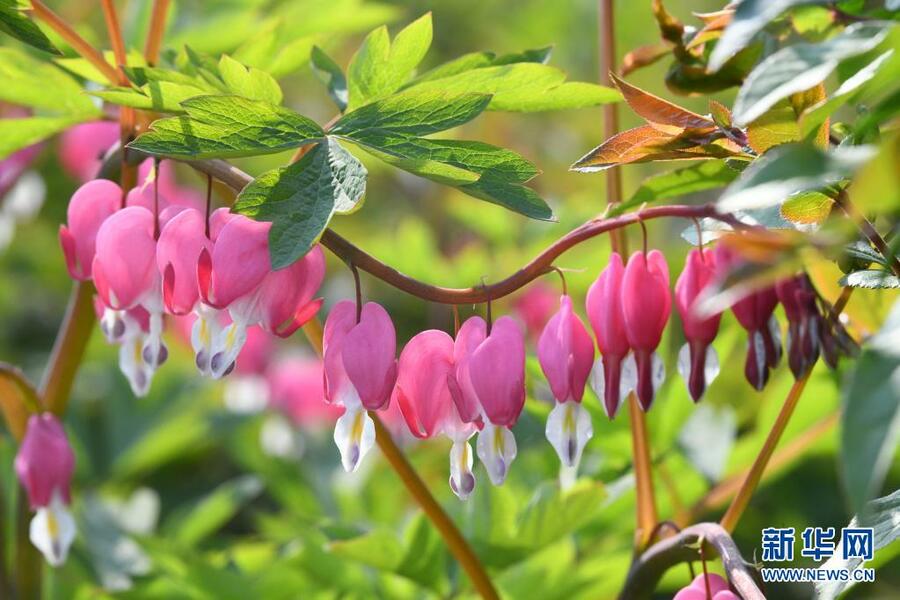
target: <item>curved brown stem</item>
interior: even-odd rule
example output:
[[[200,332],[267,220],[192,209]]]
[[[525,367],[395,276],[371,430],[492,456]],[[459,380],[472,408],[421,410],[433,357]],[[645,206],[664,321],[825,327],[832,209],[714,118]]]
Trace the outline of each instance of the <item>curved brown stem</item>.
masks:
[[[708,546],[715,550],[721,559],[727,575],[727,579],[743,600],[765,600],[765,596],[760,590],[755,579],[754,572],[742,557],[738,548],[728,533],[719,525],[712,523],[702,523],[685,528],[679,533],[665,539],[648,548],[632,565],[619,598],[623,600],[650,598],[659,581],[668,569],[678,564],[696,559],[698,554],[698,545]]]

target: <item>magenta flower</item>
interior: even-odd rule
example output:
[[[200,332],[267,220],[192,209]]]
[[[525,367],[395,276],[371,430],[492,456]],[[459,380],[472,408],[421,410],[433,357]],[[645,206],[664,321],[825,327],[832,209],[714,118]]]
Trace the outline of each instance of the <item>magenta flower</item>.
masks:
[[[717,334],[722,313],[702,317],[698,311],[698,301],[716,280],[715,262],[713,253],[693,249],[688,253],[685,266],[675,285],[675,300],[687,342],[680,350],[678,358],[678,369],[685,381],[689,392],[694,401],[698,401],[711,381],[719,374],[719,361],[715,350],[711,345]]]
[[[671,311],[668,267],[662,254],[657,249],[645,254],[640,251],[634,252],[626,266],[622,281],[622,304],[626,334],[634,355],[637,376],[635,393],[644,411],[649,410],[656,391],[666,376],[664,365],[655,351],[660,341]]]
[[[95,177],[100,168],[105,152],[120,138],[120,131],[119,124],[114,121],[95,121],[72,126],[61,135],[59,149],[60,161],[64,169],[71,177],[83,181],[88,181]]]
[[[565,466],[574,468],[579,463],[583,449],[593,432],[589,413],[581,405],[584,389],[594,361],[593,342],[580,318],[574,312],[571,299],[567,294],[560,297],[560,309],[548,321],[538,341],[537,352],[540,365],[548,381],[556,403],[548,418],[545,434]]]
[[[374,423],[365,411],[382,409],[388,404],[397,377],[396,336],[393,324],[385,308],[371,301],[362,307],[358,322],[356,303],[346,300],[337,303],[329,314],[324,328],[323,347],[325,394],[327,401],[344,407],[345,411],[336,424],[334,439],[340,451],[343,465],[348,472],[355,471],[361,460],[374,444],[375,438]]]
[[[754,291],[735,303],[731,308],[739,323],[749,334],[747,355],[745,363],[745,376],[755,389],[762,390],[768,381],[770,369],[775,367],[780,360],[781,352],[780,329],[773,313],[779,301],[774,286]],[[723,277],[743,260],[724,244],[720,243],[716,248],[716,265],[719,276]]]
[[[197,270],[200,254],[204,251],[208,252],[213,244],[205,235],[206,220],[202,213],[193,209],[184,209],[168,221],[162,229],[156,248],[156,262],[163,279],[162,286],[164,304],[167,312],[174,315],[185,315],[193,310],[199,298]]]
[[[796,378],[800,378],[812,368],[819,356],[820,338],[820,331],[822,327],[822,318],[816,304],[816,294],[806,274],[802,274],[778,281],[775,286],[775,292],[785,311],[788,321],[788,331],[787,342],[789,367]]]
[[[83,184],[71,197],[67,211],[67,225],[60,225],[59,237],[69,273],[72,278],[82,282],[92,278],[92,265],[95,255],[97,234],[103,222],[120,208],[122,197],[122,189],[113,181],[98,179]]]
[[[59,566],[65,562],[69,549],[75,537],[75,522],[68,509],[71,500],[70,489],[75,463],[74,455],[62,425],[52,413],[30,415],[25,435],[15,459],[15,469],[20,482],[27,494],[31,508],[37,512],[30,525],[30,539],[52,566]]]
[[[726,580],[716,573],[702,574],[697,575],[690,585],[682,589],[674,596],[673,600],[739,600],[739,597],[731,591]]]
[[[478,456],[485,465],[492,483],[497,486],[503,483],[517,451],[514,437],[510,429],[516,422],[524,406],[525,396],[524,374],[525,350],[523,334],[517,323],[510,317],[504,316],[494,322],[489,334],[484,319],[476,316],[468,319],[459,330],[454,348],[454,357],[459,394],[454,395],[460,417],[467,423],[484,424],[477,441]]]
[[[473,454],[468,442],[477,430],[476,425],[461,420],[453,398],[460,393],[455,377],[454,350],[454,340],[443,331],[429,330],[418,334],[409,341],[400,355],[397,381],[393,395],[412,434],[419,438],[429,438],[439,434],[447,436],[452,442],[450,457],[450,487],[459,498],[465,500],[475,488],[475,478],[472,472]]]
[[[612,253],[608,265],[589,289],[586,299],[586,310],[601,356],[595,363],[591,373],[591,385],[610,419],[614,418],[620,406],[633,387],[633,374],[626,373],[623,381],[623,364],[631,349],[626,335],[621,292],[624,267],[621,257],[616,253]]]

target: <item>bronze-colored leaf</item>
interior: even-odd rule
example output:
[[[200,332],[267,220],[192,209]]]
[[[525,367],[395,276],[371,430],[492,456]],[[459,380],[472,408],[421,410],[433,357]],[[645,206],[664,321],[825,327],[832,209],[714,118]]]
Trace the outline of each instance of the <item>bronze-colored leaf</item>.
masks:
[[[709,131],[715,128],[713,121],[705,117],[678,106],[628,83],[615,75],[611,75],[614,82],[623,95],[626,101],[635,113],[647,120],[650,125],[661,131],[677,136],[687,130]]]
[[[7,363],[0,363],[0,411],[8,429],[17,440],[21,440],[25,432],[28,416],[32,413],[39,410],[39,402],[36,390],[21,371],[16,367]]]
[[[704,30],[716,29],[721,30],[731,23],[735,10],[730,8],[726,8],[718,11],[703,13],[694,12],[693,15],[705,23]]]
[[[619,75],[625,76],[639,69],[653,64],[663,57],[671,53],[671,46],[666,43],[659,43],[639,47],[626,54],[619,69]]]
[[[576,162],[570,169],[582,172],[594,172],[622,164],[648,162],[654,161],[723,158],[737,154],[740,150],[735,150],[735,145],[728,140],[720,140],[704,145],[698,145],[697,141],[687,137],[674,135],[660,130],[650,125],[646,125],[624,131],[608,139]]]
[[[669,13],[663,4],[662,0],[652,0],[652,10],[658,24],[662,38],[678,46],[683,46],[682,37],[684,33],[684,24],[678,19]]]

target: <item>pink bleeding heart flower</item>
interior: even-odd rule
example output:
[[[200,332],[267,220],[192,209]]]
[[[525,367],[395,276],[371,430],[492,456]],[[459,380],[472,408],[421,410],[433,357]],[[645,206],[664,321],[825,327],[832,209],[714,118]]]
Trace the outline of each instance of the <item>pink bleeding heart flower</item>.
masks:
[[[271,407],[287,416],[295,426],[307,429],[317,429],[321,427],[333,425],[343,412],[341,408],[325,401],[324,374],[324,366],[322,360],[298,356],[282,358],[269,368],[265,374],[269,389],[269,403]]]
[[[623,372],[623,368],[632,362],[625,360],[631,349],[626,335],[621,292],[624,267],[620,254],[612,253],[608,265],[589,289],[586,299],[586,310],[601,356],[595,363],[591,373],[591,385],[609,418],[614,418],[619,408],[633,387],[633,373]]]
[[[547,322],[554,313],[557,305],[557,295],[551,287],[542,282],[537,282],[530,286],[514,301],[512,308],[525,325],[528,337],[532,342],[537,340]]]
[[[788,321],[788,364],[795,378],[800,378],[812,368],[818,358],[821,341],[822,317],[816,305],[816,294],[806,274],[802,274],[778,281],[775,286],[776,295],[784,308]]]
[[[145,184],[152,182],[159,186],[159,193],[161,198],[166,198],[173,205],[200,210],[205,206],[205,197],[195,189],[179,185],[175,176],[174,161],[161,161],[158,165],[158,172],[154,173],[154,163],[153,159],[147,159],[139,165],[138,180]]]
[[[454,401],[454,396],[460,393],[455,377],[454,350],[454,340],[443,331],[429,330],[418,334],[409,341],[400,355],[397,380],[393,397],[400,409],[412,435],[421,438],[429,438],[441,433],[452,440],[450,456],[450,487],[460,499],[466,499],[474,489],[475,478],[472,472],[473,456],[468,441],[478,429],[474,424],[464,422],[460,417]]]
[[[135,206],[122,209],[105,220],[97,234],[96,253],[92,267],[95,284],[99,295],[107,307],[120,311],[142,306],[150,314],[149,329],[142,352],[144,362],[155,368],[167,360],[168,352],[162,341],[163,311],[161,280],[156,261],[155,217],[152,212],[142,207]]]
[[[271,269],[268,248],[268,234],[271,224],[254,221],[223,208],[214,211],[210,218],[210,238],[213,244],[211,249],[205,248],[201,251],[197,267],[198,289],[201,301],[196,308],[197,318],[192,331],[192,343],[195,353],[197,366],[202,374],[222,377],[235,358],[225,362],[220,356],[218,373],[213,373],[211,366],[212,357],[227,347],[234,349],[237,339],[223,339],[222,311],[235,301],[255,291]]]
[[[396,336],[392,321],[384,308],[371,301],[362,306],[358,321],[356,303],[346,300],[337,303],[329,314],[324,327],[323,348],[325,395],[327,401],[344,407],[345,411],[336,424],[334,439],[340,451],[343,465],[348,472],[355,471],[362,459],[375,443],[374,423],[365,411],[382,409],[388,403],[397,377]]]
[[[75,522],[68,508],[71,502],[70,488],[75,464],[75,457],[63,427],[52,413],[42,413],[29,416],[26,432],[15,459],[15,469],[20,482],[27,494],[31,508],[37,512],[30,525],[30,539],[52,566],[59,566],[65,562],[69,549],[75,537]]]
[[[67,225],[60,225],[59,237],[69,273],[72,278],[81,281],[86,281],[92,278],[92,265],[95,255],[97,234],[104,221],[111,215],[119,210],[122,198],[122,189],[113,181],[98,179],[83,184],[71,197],[67,211]]]
[[[477,451],[494,485],[502,484],[517,453],[515,439],[510,429],[516,422],[524,406],[525,394],[524,375],[525,353],[524,337],[518,324],[510,317],[504,316],[497,320],[489,330],[483,318],[475,316],[467,319],[458,332],[454,350],[454,356],[459,394],[453,396],[462,421],[484,425],[477,439]]]
[[[675,300],[687,342],[680,350],[678,358],[678,369],[687,384],[688,391],[695,402],[701,398],[706,388],[719,373],[719,361],[715,350],[711,345],[718,332],[721,316],[721,312],[710,315],[701,315],[698,307],[704,293],[708,293],[716,282],[715,258],[712,253],[694,249],[688,253],[685,266],[675,285]]]
[[[656,391],[665,377],[665,367],[655,351],[660,341],[671,311],[671,299],[668,268],[663,255],[657,249],[646,253],[637,250],[629,260],[622,279],[622,303],[626,334],[634,354],[637,376],[635,391],[638,400],[645,411],[649,409]]]
[[[71,177],[83,181],[88,181],[95,177],[99,170],[106,151],[120,139],[120,125],[114,121],[95,121],[72,126],[61,135],[59,149],[60,161],[64,169]]]
[[[778,304],[778,297],[773,286],[766,288],[755,290],[733,304],[731,309],[741,326],[749,332],[748,349],[745,365],[745,377],[755,389],[762,390],[768,381],[771,369],[778,365],[781,354],[780,326],[774,316],[774,311]],[[744,261],[724,243],[718,243],[715,258],[719,278],[723,278]]]
[[[316,245],[304,256],[285,268],[269,272],[260,283],[256,290],[232,302],[228,310],[233,322],[226,327],[215,344],[209,367],[214,377],[219,377],[229,370],[243,347],[246,337],[247,327],[258,324],[267,332],[283,338],[288,337],[314,316],[321,306],[322,299],[313,299],[324,278],[325,270],[324,255],[320,246]]]
[[[583,449],[593,433],[590,415],[581,404],[585,386],[594,362],[593,342],[582,321],[574,311],[571,298],[566,294],[560,297],[560,309],[548,321],[538,341],[537,354],[542,369],[548,381],[556,403],[548,418],[545,434],[565,466],[574,468],[579,463]]]
[[[203,214],[193,209],[184,209],[170,219],[162,228],[156,249],[156,262],[163,279],[163,301],[167,312],[174,315],[185,315],[193,310],[199,298],[197,268],[200,255],[203,251],[209,251],[213,243],[205,236],[206,220]]]
[[[704,574],[701,573],[686,587],[682,589],[674,596],[673,600],[740,600],[738,596],[731,591],[726,580],[719,575],[714,573]]]

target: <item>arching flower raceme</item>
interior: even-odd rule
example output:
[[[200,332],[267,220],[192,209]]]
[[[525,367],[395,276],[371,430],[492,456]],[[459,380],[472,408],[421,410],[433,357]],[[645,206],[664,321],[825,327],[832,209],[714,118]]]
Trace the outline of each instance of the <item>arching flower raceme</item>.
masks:
[[[114,121],[94,121],[73,126],[65,131],[61,136],[59,149],[60,161],[64,169],[71,177],[83,181],[88,181],[95,177],[100,168],[105,152],[120,139],[120,128],[118,123]]]
[[[247,327],[258,323],[264,331],[282,337],[288,337],[313,317],[321,306],[323,299],[313,299],[323,280],[325,272],[324,254],[317,244],[307,254],[287,267],[267,274],[254,291],[232,302],[228,309],[232,322],[221,332],[218,341],[214,343],[210,366],[213,377],[221,377],[236,359],[246,340]]]
[[[614,418],[621,404],[633,388],[635,375],[632,361],[625,361],[631,349],[626,335],[621,292],[624,265],[620,256],[616,253],[612,253],[608,265],[589,288],[586,299],[586,310],[601,355],[594,364],[590,378],[591,385],[609,418]]]
[[[98,179],[83,184],[71,197],[67,211],[67,225],[60,225],[59,237],[69,273],[72,278],[82,282],[92,278],[92,265],[96,250],[96,240],[99,229],[105,220],[119,209],[122,201],[122,189],[113,181]]]
[[[382,409],[388,404],[397,377],[396,334],[390,317],[383,307],[373,302],[366,303],[362,308],[357,323],[357,308],[355,302],[344,300],[336,304],[329,313],[324,329],[323,346],[325,393],[326,400],[345,408],[344,414],[338,419],[333,438],[340,451],[343,465],[347,472],[355,471],[362,459],[375,443],[374,423],[365,411]]]
[[[462,422],[453,398],[460,393],[455,377],[454,352],[454,340],[443,331],[429,330],[418,334],[409,341],[400,355],[397,381],[392,397],[397,403],[412,434],[420,438],[429,438],[439,434],[446,435],[452,442],[450,457],[450,487],[460,499],[466,499],[474,489],[475,478],[472,472],[473,454],[468,442],[478,429],[474,424]]]
[[[93,274],[98,293],[106,306],[119,312],[141,306],[149,312],[149,329],[142,352],[144,362],[156,368],[165,361],[169,353],[162,341],[162,320],[163,308],[161,281],[156,259],[155,218],[152,212],[140,206],[125,207],[107,218],[101,226],[97,236],[96,253],[93,263]]]
[[[502,484],[517,453],[515,439],[510,429],[516,422],[524,406],[525,396],[524,374],[525,350],[523,334],[518,324],[510,317],[501,317],[494,322],[489,335],[486,322],[479,316],[468,318],[458,332],[454,348],[454,360],[456,364],[456,377],[460,393],[454,397],[462,421],[484,425],[477,439],[477,454],[485,465],[493,485]]]
[[[682,589],[674,596],[673,600],[740,600],[738,596],[731,591],[726,580],[719,575],[714,573],[704,574],[701,573],[692,581],[690,585]]]
[[[660,341],[671,311],[671,299],[668,268],[663,256],[657,249],[645,254],[640,251],[635,252],[628,261],[622,280],[622,305],[628,342],[633,350],[637,375],[635,393],[643,409],[649,410],[656,391],[665,378],[665,367],[655,351]]]
[[[687,385],[688,391],[695,402],[701,398],[706,388],[719,373],[719,363],[717,353],[711,345],[718,332],[721,316],[721,312],[706,317],[698,314],[698,300],[708,288],[716,282],[716,275],[714,257],[712,253],[693,249],[688,253],[685,266],[675,285],[675,300],[687,342],[681,349],[678,356],[678,368]]]
[[[768,381],[770,369],[778,364],[781,354],[781,346],[779,325],[773,314],[779,300],[773,286],[754,291],[734,304],[731,308],[739,323],[749,334],[747,355],[745,363],[745,377],[755,389],[762,390]],[[716,268],[722,278],[742,261],[726,244],[719,243],[716,248]]]
[[[15,469],[20,482],[27,494],[31,508],[37,512],[30,523],[30,539],[53,567],[64,563],[76,533],[75,522],[67,507],[71,504],[70,487],[74,470],[75,458],[64,429],[55,416],[50,413],[30,415],[25,435],[15,460]]]
[[[788,333],[787,342],[789,367],[796,378],[800,378],[809,371],[818,359],[822,325],[822,317],[817,308],[815,291],[805,273],[778,281],[775,286],[776,295],[784,308],[788,321]]]
[[[192,343],[195,353],[197,366],[202,374],[222,377],[233,362],[221,360],[216,374],[211,368],[212,356],[228,346],[228,340],[222,337],[223,327],[219,313],[236,300],[254,291],[270,271],[270,262],[268,248],[268,233],[271,223],[256,222],[244,216],[230,213],[226,208],[215,210],[210,218],[210,238],[213,244],[212,249],[201,251],[197,267],[198,285],[201,300],[196,309],[198,317],[194,324],[192,332]],[[232,351],[236,339],[232,339]]]
[[[567,294],[560,297],[560,309],[548,321],[538,341],[537,352],[541,367],[548,381],[556,403],[547,420],[545,435],[566,467],[575,467],[579,462],[585,445],[593,433],[590,415],[581,404],[585,386],[591,371],[594,356],[593,342],[582,321],[574,312],[571,299]]]

